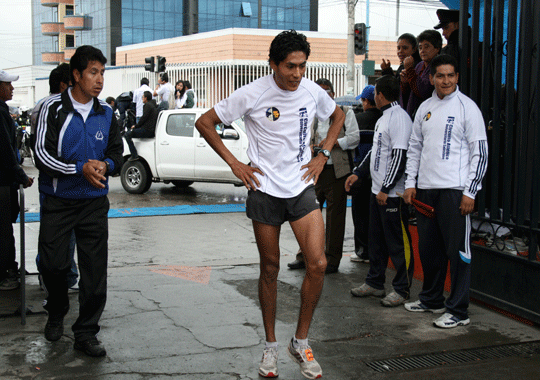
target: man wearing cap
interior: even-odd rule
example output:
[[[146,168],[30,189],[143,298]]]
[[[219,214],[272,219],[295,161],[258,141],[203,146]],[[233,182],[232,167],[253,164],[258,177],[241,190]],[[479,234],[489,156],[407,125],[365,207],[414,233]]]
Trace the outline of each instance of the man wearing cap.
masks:
[[[351,208],[354,227],[354,233],[355,253],[351,257],[351,261],[369,263],[368,248],[369,210],[369,202],[371,190],[371,178],[367,176],[360,181],[357,181],[350,191],[351,197]],[[374,98],[374,91],[375,87],[372,85],[367,85],[356,99],[361,100],[364,112],[356,114],[356,118],[361,137],[360,138],[360,145],[368,144],[370,150],[373,140],[373,134],[362,134],[363,131],[373,131],[375,127],[377,120],[381,117],[382,113],[376,106]],[[358,150],[355,161],[359,166],[366,156]]]
[[[19,79],[18,75],[11,75],[0,69],[0,149],[2,153],[0,157],[0,202],[1,206],[0,211],[0,290],[11,290],[16,289],[20,286],[17,276],[18,265],[16,261],[15,241],[12,223],[16,221],[19,211],[19,205],[17,195],[17,189],[21,183],[25,188],[33,185],[33,179],[28,177],[18,162],[16,136],[16,128],[9,112],[9,108],[6,102],[12,99],[14,89],[11,82]]]
[[[442,34],[447,41],[447,45],[441,49],[441,54],[447,54],[455,57],[458,63],[460,58],[459,43],[459,21],[460,11],[456,10],[438,9],[436,12],[439,19],[439,23],[433,29],[442,29]]]
[[[342,107],[345,117],[345,121],[330,156],[323,169],[315,186],[318,201],[321,209],[326,201],[325,248],[325,253],[327,260],[326,274],[337,272],[342,256],[345,228],[347,195],[344,188],[346,178],[352,171],[353,166],[352,157],[352,150],[358,146],[359,140],[358,127],[353,109],[347,107]],[[312,128],[312,135],[311,144],[316,155],[326,141],[327,135],[332,121],[330,119],[323,122],[315,119]],[[316,82],[333,100],[334,96],[334,89],[332,84],[328,79],[320,78]],[[299,250],[296,260],[288,264],[289,269],[300,269],[305,267],[303,255]]]

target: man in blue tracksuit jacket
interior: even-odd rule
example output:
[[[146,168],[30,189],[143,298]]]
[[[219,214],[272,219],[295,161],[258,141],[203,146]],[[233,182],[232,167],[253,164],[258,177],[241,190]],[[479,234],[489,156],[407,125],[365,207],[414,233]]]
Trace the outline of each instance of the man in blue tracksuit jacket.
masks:
[[[122,164],[123,146],[119,128],[112,110],[106,103],[97,99],[103,87],[106,58],[99,49],[87,45],[79,47],[70,61],[70,70],[73,87],[46,100],[41,109],[38,119],[35,147],[36,165],[40,171],[39,180],[39,190],[43,197],[38,249],[41,254],[41,264],[44,283],[48,292],[45,307],[49,314],[44,336],[50,341],[59,340],[63,334],[63,319],[69,309],[68,288],[66,276],[70,269],[69,243],[72,229],[75,231],[80,275],[79,316],[72,328],[75,338],[75,348],[91,356],[103,356],[107,353],[96,337],[100,328],[98,323],[106,303],[106,292],[108,223],[107,214],[109,209],[108,192],[108,176],[119,171]]]

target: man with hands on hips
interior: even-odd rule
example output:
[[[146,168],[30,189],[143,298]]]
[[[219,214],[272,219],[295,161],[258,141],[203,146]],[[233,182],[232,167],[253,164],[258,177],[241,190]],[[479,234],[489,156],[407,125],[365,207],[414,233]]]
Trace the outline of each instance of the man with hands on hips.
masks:
[[[344,114],[324,90],[315,83],[303,77],[310,52],[309,43],[304,35],[292,30],[280,33],[271,43],[269,61],[273,74],[261,78],[237,90],[228,98],[223,100],[197,120],[196,127],[212,147],[228,164],[234,173],[249,190],[246,202],[246,214],[252,221],[260,259],[259,295],[266,338],[266,342],[259,368],[259,374],[264,377],[278,377],[278,346],[275,331],[277,285],[280,257],[279,237],[282,224],[288,220],[304,253],[306,264],[306,273],[301,289],[301,306],[296,331],[287,348],[288,355],[300,366],[301,373],[306,377],[312,379],[323,377],[321,367],[314,358],[308,342],[308,330],[322,290],[326,261],[324,250],[324,224],[315,193],[314,186],[329,157],[345,118]],[[215,125],[222,122],[228,124],[243,116],[249,141],[248,152],[250,166],[239,162],[223,143],[215,129]],[[310,127],[315,117],[324,120],[333,119],[321,152],[312,158],[310,147]]]

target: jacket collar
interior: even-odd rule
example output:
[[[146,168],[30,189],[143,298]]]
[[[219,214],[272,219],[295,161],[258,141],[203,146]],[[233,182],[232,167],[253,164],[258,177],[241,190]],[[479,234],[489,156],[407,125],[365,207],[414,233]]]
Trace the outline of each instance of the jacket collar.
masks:
[[[68,93],[69,89],[64,91],[61,95],[62,106],[62,110],[67,113],[74,112],[75,112],[71,99]],[[98,99],[97,98],[93,98],[93,107],[92,107],[95,113],[101,113],[99,114],[105,113],[105,110],[101,105]]]

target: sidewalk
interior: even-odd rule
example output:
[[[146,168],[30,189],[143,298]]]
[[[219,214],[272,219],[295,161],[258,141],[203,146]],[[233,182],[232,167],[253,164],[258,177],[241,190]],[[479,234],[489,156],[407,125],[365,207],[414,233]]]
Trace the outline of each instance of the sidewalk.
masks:
[[[101,322],[102,329],[98,337],[108,350],[107,358],[93,359],[73,350],[73,335],[70,328],[78,314],[77,293],[70,293],[71,309],[65,320],[65,334],[60,341],[51,344],[43,336],[46,315],[27,316],[27,325],[22,326],[19,318],[0,318],[0,379],[154,379],[207,380],[258,379],[257,371],[264,342],[264,334],[257,296],[258,256],[250,222],[243,213],[223,213],[110,219],[108,300]],[[472,303],[470,309],[471,325],[449,330],[432,327],[433,314],[409,313],[402,307],[391,309],[382,307],[376,298],[358,299],[351,296],[349,290],[365,280],[369,265],[354,263],[344,256],[339,273],[326,276],[323,293],[311,327],[310,343],[327,379],[540,379],[540,328],[526,325]],[[299,291],[305,271],[290,271],[286,264],[294,259],[297,247],[291,228],[284,225],[280,241],[282,256],[278,287],[278,303],[276,327],[279,343],[279,379],[303,379],[296,365],[286,356],[286,346],[295,329],[299,305]],[[30,223],[26,226],[27,268],[33,272],[39,223]],[[44,293],[40,291],[36,275],[27,280],[27,304],[34,311],[40,311]],[[0,313],[14,310],[18,304],[18,291],[0,293]],[[448,364],[440,365],[438,354],[447,351],[460,354],[443,359]],[[345,242],[345,255],[351,255],[353,242],[351,238]],[[421,284],[415,281],[413,299],[418,294]],[[387,291],[394,271],[388,270]],[[415,355],[420,356],[414,360],[403,359]],[[485,347],[493,347],[486,353]]]

